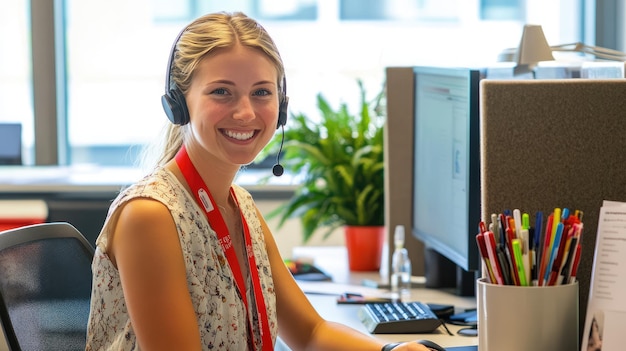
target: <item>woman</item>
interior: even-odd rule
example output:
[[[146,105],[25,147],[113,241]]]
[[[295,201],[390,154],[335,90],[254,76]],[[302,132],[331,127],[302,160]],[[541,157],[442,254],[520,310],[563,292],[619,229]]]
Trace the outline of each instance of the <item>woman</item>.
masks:
[[[163,104],[171,121],[163,153],[154,171],[144,179],[124,190],[113,203],[99,238],[93,264],[94,275],[90,318],[88,328],[87,350],[271,350],[278,334],[292,349],[331,350],[380,350],[385,343],[346,327],[323,320],[312,307],[287,270],[268,227],[249,194],[232,182],[240,167],[251,162],[272,137],[277,127],[285,121],[287,100],[285,93],[283,64],[273,41],[260,25],[243,14],[218,13],[202,16],[183,30],[172,49]],[[417,343],[404,343],[393,350],[428,350]]]

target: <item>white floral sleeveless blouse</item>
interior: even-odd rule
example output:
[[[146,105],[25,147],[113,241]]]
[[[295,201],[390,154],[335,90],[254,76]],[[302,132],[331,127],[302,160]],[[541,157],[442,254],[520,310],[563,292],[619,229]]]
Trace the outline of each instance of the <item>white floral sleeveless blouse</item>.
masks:
[[[215,232],[209,225],[205,214],[175,176],[165,169],[160,169],[123,191],[112,204],[103,228],[96,242],[96,250],[92,266],[93,284],[86,350],[140,350],[130,321],[121,286],[119,274],[104,250],[107,245],[108,234],[113,228],[112,218],[117,215],[118,208],[129,200],[140,197],[155,199],[167,206],[176,222],[186,267],[188,287],[197,317],[203,350],[248,350],[248,326],[245,307],[235,287],[232,272],[222,251]],[[275,295],[269,260],[266,250],[263,233],[252,197],[244,188],[233,185],[241,209],[249,226],[270,326],[272,341],[276,341],[277,329]],[[254,330],[257,350],[261,349],[261,338],[258,330]],[[255,301],[249,295],[247,301]],[[252,289],[248,287],[248,296]]]

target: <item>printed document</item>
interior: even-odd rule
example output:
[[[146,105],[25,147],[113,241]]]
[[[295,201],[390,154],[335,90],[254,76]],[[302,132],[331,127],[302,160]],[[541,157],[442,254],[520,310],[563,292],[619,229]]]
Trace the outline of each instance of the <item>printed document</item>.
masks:
[[[626,343],[626,333],[624,333],[624,321],[626,319],[626,275],[623,271],[626,266],[626,203],[610,201],[604,201],[603,206],[600,211],[589,298],[581,347],[581,351],[616,351],[623,350]]]

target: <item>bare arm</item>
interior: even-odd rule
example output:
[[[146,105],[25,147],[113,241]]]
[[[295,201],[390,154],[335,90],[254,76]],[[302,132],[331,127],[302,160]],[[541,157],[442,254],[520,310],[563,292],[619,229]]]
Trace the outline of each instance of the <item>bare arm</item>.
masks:
[[[162,204],[156,201],[147,199],[137,199],[131,201],[123,207],[109,241],[108,254],[119,270],[124,294],[132,325],[142,350],[200,350],[201,346],[197,320],[188,290],[183,256],[175,224],[168,209]]]
[[[324,320],[316,311],[297,284],[286,267],[269,228],[260,213],[258,215],[262,224],[273,276],[277,300],[277,308],[279,331],[281,338],[294,350],[314,350],[343,351],[362,350],[380,351],[385,342],[377,339],[344,325]],[[406,343],[397,347],[393,351],[426,351],[429,349],[415,343]]]

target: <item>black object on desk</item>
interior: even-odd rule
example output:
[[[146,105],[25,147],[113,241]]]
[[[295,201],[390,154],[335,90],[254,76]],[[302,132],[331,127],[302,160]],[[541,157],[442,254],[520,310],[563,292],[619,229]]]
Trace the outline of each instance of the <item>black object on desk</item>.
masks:
[[[285,260],[285,263],[293,276],[295,280],[306,281],[332,281],[332,277],[317,267],[309,263],[297,261],[289,260]]]
[[[379,297],[368,297],[361,294],[355,293],[350,293],[346,292],[341,295],[337,298],[337,304],[356,304],[379,303],[385,303],[392,302],[391,298]]]
[[[430,333],[437,329],[442,323],[441,321],[426,304],[414,301],[412,302],[402,302],[380,303],[366,304],[359,310],[358,314],[359,318],[369,332],[377,334],[405,334]]]
[[[467,328],[463,328],[457,331],[458,335],[474,337],[478,335],[477,324],[477,311],[474,309],[470,309],[470,310],[452,315],[447,318],[447,322],[453,324],[458,325],[467,326]]]
[[[452,315],[454,314],[455,310],[454,306],[449,304],[443,304],[427,303],[427,305],[439,319],[447,319]]]
[[[474,309],[471,310],[451,315],[448,319],[450,323],[456,324],[459,325],[469,325],[467,326],[476,325],[477,323],[477,311]]]

